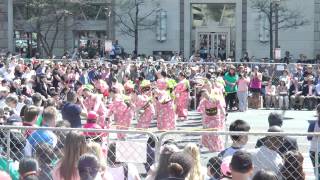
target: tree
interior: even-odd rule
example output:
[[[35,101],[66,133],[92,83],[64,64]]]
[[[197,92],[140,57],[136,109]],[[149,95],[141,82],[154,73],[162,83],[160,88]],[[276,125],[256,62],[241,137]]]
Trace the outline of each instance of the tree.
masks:
[[[23,17],[20,18],[24,24],[20,24],[19,27],[23,27],[25,32],[31,32],[36,33],[37,37],[37,51],[40,53],[42,49],[48,58],[53,58],[53,50],[63,21],[65,21],[68,16],[72,15],[70,9],[74,8],[74,4],[66,3],[66,0],[23,0],[23,9],[25,13],[23,13]]]
[[[152,17],[158,9],[157,5],[150,5],[151,4],[155,3],[155,0],[117,0],[115,6],[116,8],[112,10],[116,18],[116,23],[119,28],[121,33],[133,38],[134,38],[134,50],[137,55],[138,53],[139,32],[145,30],[149,30],[153,28],[155,26],[156,22],[155,18],[152,18]],[[149,11],[145,11],[145,9],[149,8],[152,7]],[[147,2],[149,3],[149,6],[147,6]],[[142,9],[144,9],[144,12],[142,12]],[[142,8],[145,7],[147,8]]]
[[[286,3],[287,0],[281,0],[281,2],[277,4],[278,3],[273,2],[273,0],[251,0],[251,7],[252,9],[256,9],[258,12],[264,14],[267,19],[269,23],[269,27],[262,27],[265,29],[269,31],[270,54],[270,58],[273,59],[274,54],[273,53],[273,48],[274,38],[273,33],[280,30],[297,29],[302,26],[309,24],[309,20],[306,19],[302,13],[302,12],[296,9],[289,9],[287,4]],[[274,28],[274,27],[278,27],[279,28]],[[277,41],[276,44],[278,44]]]

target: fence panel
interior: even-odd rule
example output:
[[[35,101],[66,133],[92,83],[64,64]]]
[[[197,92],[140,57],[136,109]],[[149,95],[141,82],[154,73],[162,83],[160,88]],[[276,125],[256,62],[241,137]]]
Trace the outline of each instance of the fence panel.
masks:
[[[228,157],[236,151],[229,148],[232,144],[232,139],[238,139],[241,145],[237,144],[238,148],[234,149],[244,149],[251,153],[254,166],[254,172],[261,168],[276,172],[280,174],[285,174],[282,176],[296,176],[293,171],[300,173],[302,177],[305,173],[306,179],[315,179],[315,174],[319,174],[319,169],[314,167],[309,155],[310,144],[307,140],[307,137],[313,137],[315,152],[319,152],[318,149],[320,144],[318,138],[320,134],[296,133],[262,133],[230,132],[196,131],[192,132],[188,131],[172,131],[161,134],[157,151],[160,155],[159,156],[161,159],[160,145],[172,140],[175,142],[180,149],[184,149],[187,152],[186,148],[192,146],[189,144],[197,144],[200,150],[201,164],[203,166],[207,166],[210,158],[219,156],[219,159],[230,160]],[[210,136],[209,146],[212,145],[217,149],[208,149],[205,139]],[[313,159],[320,169],[318,153],[314,153],[315,158]],[[218,143],[217,139],[224,140],[225,147],[217,146]],[[214,172],[220,173],[221,169],[216,168],[213,164]],[[301,153],[302,157],[298,156],[301,154],[291,152],[297,149]],[[303,173],[299,168],[298,163],[302,163]],[[230,138],[226,140],[225,136],[230,136]],[[226,151],[221,151],[227,148],[229,149]]]
[[[6,126],[1,126],[0,131],[0,147],[2,156],[8,165],[7,168],[8,172],[12,172],[11,165],[14,161],[18,162],[25,157],[30,157],[37,158],[40,164],[40,169],[52,169],[51,165],[56,165],[66,152],[65,149],[73,149],[73,153],[83,153],[83,151],[95,154],[104,168],[108,167],[109,168],[118,167],[119,163],[132,164],[131,168],[135,166],[140,174],[146,174],[150,167],[155,161],[155,150],[158,143],[157,137],[153,134],[148,132],[142,131],[114,130],[83,129],[61,128],[38,128],[28,127]],[[122,134],[126,138],[118,139],[118,134]],[[45,175],[49,177],[51,171],[47,171]],[[68,133],[70,132],[76,132],[77,136]],[[82,139],[85,143],[85,146],[81,146]],[[85,147],[85,151],[80,148]]]

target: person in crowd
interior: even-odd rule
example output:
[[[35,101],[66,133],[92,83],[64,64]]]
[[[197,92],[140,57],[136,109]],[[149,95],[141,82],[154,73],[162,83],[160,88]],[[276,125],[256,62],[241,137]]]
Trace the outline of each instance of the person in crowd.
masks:
[[[39,166],[37,160],[32,158],[25,158],[21,160],[19,164],[19,168],[20,180],[40,180],[38,176],[39,172]]]
[[[281,109],[285,109],[285,110],[289,108],[289,104],[288,89],[286,85],[284,80],[280,80],[280,83],[277,88],[278,99],[279,103],[279,108]]]
[[[215,157],[210,158],[207,164],[207,175],[211,178],[208,180],[220,180],[222,178],[222,174],[220,168],[221,170],[220,166],[221,168],[222,161],[220,157],[217,156]]]
[[[37,78],[35,86],[35,92],[38,92],[39,93],[46,98],[50,97],[49,96],[48,91],[49,89],[46,75],[42,74],[38,76],[37,77]]]
[[[277,150],[277,152],[282,156],[283,156],[289,151],[297,151],[298,149],[297,140],[294,138],[286,136],[283,136],[282,139],[283,141]],[[275,126],[280,130],[278,131],[282,131],[281,128],[283,124],[283,118],[281,114],[277,113],[270,113],[268,119],[269,128]],[[261,147],[267,139],[266,138],[262,138],[257,140],[256,147],[257,148]]]
[[[226,89],[226,107],[230,109],[228,110],[237,110],[236,107],[236,102],[238,86],[237,84],[239,77],[234,66],[232,65],[231,65],[228,72],[224,75],[224,79],[226,84],[225,91]]]
[[[14,95],[9,95],[5,100],[6,105],[10,108],[11,108],[14,114],[19,115],[20,115],[21,110],[25,104],[21,103],[18,101],[18,97]]]
[[[313,80],[314,76],[315,78],[316,76],[313,70],[313,66],[310,64],[306,66],[306,69],[303,74],[303,86],[308,83],[308,82],[310,78],[311,76]]]
[[[34,107],[35,105],[39,110],[39,112],[37,120],[35,124],[39,126],[41,126],[41,125],[43,118],[42,114],[43,112],[44,106],[42,106],[43,104],[44,99],[42,95],[39,93],[34,93],[31,97]]]
[[[101,180],[102,178],[102,176],[100,172],[100,166],[98,158],[92,154],[82,154],[84,155],[80,156],[77,166],[78,167],[78,171],[80,178],[80,180]]]
[[[301,83],[300,85],[297,77],[295,77],[289,89],[289,94],[290,98],[291,106],[294,110],[299,109],[300,111],[303,107],[304,97],[302,94],[302,88]]]
[[[283,162],[282,158],[277,152],[277,151],[283,142],[283,138],[278,136],[267,136],[264,143],[262,144],[264,145],[249,152],[252,154],[252,159],[254,166],[254,172],[256,172],[261,169],[262,169],[275,172],[276,174],[280,174],[281,169],[283,166]],[[273,126],[268,129],[268,132],[281,132],[281,128],[277,126]]]
[[[320,154],[319,153],[318,151],[320,148],[318,141],[319,141],[318,136],[308,136],[307,138],[310,142],[309,155],[312,162],[314,168],[320,166],[315,164],[316,153]],[[316,121],[312,121],[309,125],[308,130],[309,133],[316,133],[320,132],[320,103],[318,106],[317,104],[316,111],[317,115],[317,119]],[[318,172],[320,172],[320,168],[318,168]],[[319,158],[318,162],[320,162],[320,158]],[[318,157],[320,157],[319,154]]]
[[[178,116],[181,120],[186,120],[188,116],[188,106],[189,94],[190,84],[188,80],[186,79],[186,75],[182,72],[180,72],[179,75],[179,81],[180,81],[175,88],[175,95],[176,101],[175,103],[177,107],[176,108],[176,112]]]
[[[244,150],[244,146],[247,144],[248,140],[248,136],[246,135],[231,135],[232,144],[231,147],[228,148],[222,151],[217,156],[223,159],[229,156],[233,156],[234,153],[240,150]],[[229,131],[249,132],[250,130],[250,125],[246,122],[242,120],[236,120],[230,124]]]
[[[191,171],[194,164],[193,165],[192,157],[187,153],[178,152],[172,154],[169,160],[169,164],[168,168],[169,172],[169,178],[168,176],[167,180],[185,180],[189,179],[187,177],[190,172]]]
[[[81,155],[85,154],[88,151],[86,142],[85,137],[78,133],[74,132],[69,132],[66,137],[65,144],[63,151],[63,156],[58,162],[52,171],[51,175],[54,180],[76,180],[80,179],[79,174],[77,168],[77,164],[79,159]]]
[[[26,146],[24,151],[26,156],[31,157],[37,145],[41,143],[47,143],[51,145],[53,147],[55,147],[57,143],[57,137],[53,132],[49,130],[44,130],[40,129],[35,131],[28,137]],[[56,123],[57,115],[57,111],[55,107],[46,107],[48,108],[44,109],[43,116],[43,123],[42,121],[43,127],[55,127]]]
[[[67,94],[67,101],[64,105],[61,110],[62,118],[67,121],[70,122],[72,128],[81,128],[82,124],[81,123],[81,116],[87,116],[87,114],[86,109],[82,109],[80,105],[77,104],[78,98],[77,93],[74,91],[69,91]]]
[[[265,95],[266,105],[266,109],[270,109],[271,106],[276,107],[276,89],[275,85],[272,84],[272,80],[269,80],[265,88]]]
[[[304,160],[303,156],[300,152],[296,151],[290,151],[286,153],[284,157],[284,164],[281,170],[281,174],[284,180],[305,180],[305,174],[303,170],[303,160]]]
[[[252,100],[253,108],[256,109],[260,108],[260,103],[261,105],[260,99],[262,84],[262,75],[259,71],[259,67],[257,66],[255,66],[252,73],[251,77],[250,86],[250,90],[252,93]]]
[[[283,72],[283,73],[279,78],[279,79],[284,81],[287,87],[287,89],[289,89],[291,85],[291,79],[288,69],[284,69]]]
[[[50,180],[52,179],[51,172],[53,168],[52,163],[56,160],[56,156],[54,152],[54,149],[49,145],[45,143],[41,143],[36,147],[36,151],[35,156],[39,164],[39,172],[38,176],[40,180]]]
[[[214,96],[210,96],[208,90],[202,90],[201,93],[202,98],[198,107],[197,111],[201,113],[202,115],[202,120],[203,128],[207,129],[210,128],[223,129],[224,124],[223,120],[219,118],[221,118],[220,113],[219,102]],[[202,144],[206,147],[211,151],[218,152],[222,150],[223,148],[223,142],[221,137],[213,135],[203,135],[201,140]]]
[[[112,175],[113,179],[117,179],[140,180],[140,176],[137,169],[133,164],[127,163],[121,163],[116,161],[116,156],[120,154],[116,154],[116,143],[111,143],[108,148],[107,157],[107,166],[108,172]]]
[[[304,103],[305,105],[308,110],[313,110],[315,107],[316,100],[315,91],[315,87],[313,83],[313,76],[308,76],[305,80],[306,83],[303,86],[302,94],[304,97]]]
[[[253,176],[252,180],[279,180],[278,176],[273,172],[271,171],[260,170]]]
[[[87,118],[87,123],[83,125],[83,128],[88,129],[103,129],[98,123],[97,125],[98,114],[96,112],[92,111],[88,113]],[[90,139],[94,140],[98,142],[102,142],[102,140],[104,133],[98,132],[84,132],[84,136],[88,139]]]
[[[36,122],[38,118],[39,113],[39,109],[35,106],[27,106],[24,111],[23,126],[34,127],[36,127]],[[27,138],[35,131],[33,130],[27,129],[25,132],[25,137]]]
[[[252,178],[254,166],[254,162],[251,155],[248,152],[240,150],[240,151],[235,152],[233,156],[232,157],[230,164],[231,175],[233,180],[245,180],[250,179],[251,176]]]
[[[247,74],[239,74],[238,87],[237,95],[239,102],[239,111],[242,112],[246,111],[248,108],[248,89],[250,81],[250,79],[245,75]]]
[[[190,143],[186,145],[183,152],[191,156],[193,161],[193,166],[189,173],[189,174],[186,179],[189,180],[204,180],[206,176],[205,172],[202,167],[201,164],[200,154],[200,150],[197,146],[196,144],[192,144]]]

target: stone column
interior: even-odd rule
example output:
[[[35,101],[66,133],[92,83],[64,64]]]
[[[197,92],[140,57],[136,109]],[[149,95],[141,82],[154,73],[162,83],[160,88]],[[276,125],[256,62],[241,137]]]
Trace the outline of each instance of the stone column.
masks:
[[[14,51],[13,42],[13,0],[8,0],[8,6],[7,4],[8,10],[8,50],[12,52]]]

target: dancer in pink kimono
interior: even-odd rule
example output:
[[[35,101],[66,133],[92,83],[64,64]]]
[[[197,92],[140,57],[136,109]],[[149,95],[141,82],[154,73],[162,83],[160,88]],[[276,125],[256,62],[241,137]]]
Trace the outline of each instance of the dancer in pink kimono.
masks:
[[[206,129],[215,128],[213,129],[222,130],[224,127],[224,123],[225,122],[220,119],[220,115],[221,111],[219,107],[219,101],[215,98],[217,97],[210,96],[208,91],[203,89],[201,93],[202,97],[202,98],[198,107],[197,111],[201,113],[202,113],[202,119],[203,127]],[[218,152],[224,149],[224,147],[222,137],[214,135],[203,135],[202,138],[202,144],[210,150],[208,151],[214,152]]]
[[[212,84],[212,92],[214,97],[218,97],[217,98],[219,102],[219,108],[221,111],[220,115],[220,119],[224,122],[226,121],[227,112],[226,111],[226,105],[224,93],[225,93],[225,86],[224,88],[223,84],[219,83],[216,81],[215,80]],[[225,127],[225,122],[224,125]]]
[[[190,85],[188,80],[184,77],[186,77],[184,73],[180,71],[179,75],[179,79],[180,81],[175,88],[174,92],[175,94],[176,114],[177,112],[178,118],[180,118],[182,120],[186,120],[188,115],[188,109],[189,91]]]
[[[105,105],[104,105],[102,100],[102,96],[93,93],[93,90],[86,86],[85,85],[82,92],[85,98],[84,102],[83,103],[88,112],[91,111],[92,111],[96,112],[99,116],[98,120],[98,124],[103,128],[108,128],[108,123],[105,121],[106,115],[107,110]]]
[[[136,108],[138,111],[139,116],[138,121],[137,128],[142,128],[146,129],[150,127],[150,124],[153,118],[154,118],[155,112],[154,106],[152,102],[152,96],[150,96],[150,91],[151,85],[150,81],[144,80],[143,80],[140,86],[141,88],[141,95],[136,96],[135,100],[134,100]]]
[[[174,108],[174,104],[169,92],[165,90],[155,90],[155,98],[158,103],[157,125],[157,126],[160,131],[170,130],[174,130],[176,127],[176,116]]]
[[[113,87],[110,92],[111,98],[112,96],[112,101],[109,105],[108,107],[109,111],[107,117],[110,118],[113,114],[115,123],[117,129],[123,130],[127,130],[130,126],[132,120],[134,116],[134,106],[130,103],[128,99],[125,99],[123,95],[120,94],[120,90]],[[118,133],[117,136],[119,139],[123,139],[126,137],[125,134]]]

